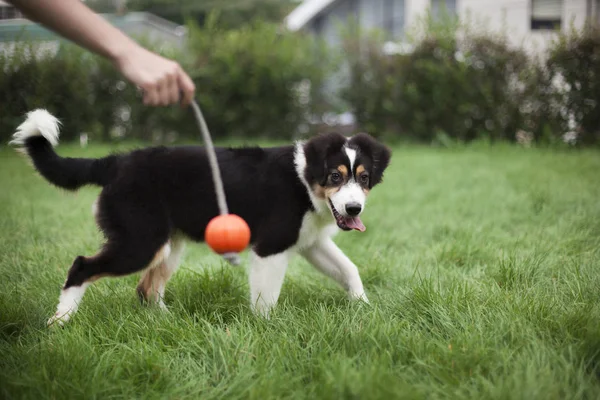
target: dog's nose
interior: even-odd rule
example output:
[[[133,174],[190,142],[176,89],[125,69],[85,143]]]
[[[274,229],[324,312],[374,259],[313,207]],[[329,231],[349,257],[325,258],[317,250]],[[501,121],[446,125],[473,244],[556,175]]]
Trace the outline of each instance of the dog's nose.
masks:
[[[348,215],[353,217],[359,215],[362,209],[362,208],[361,204],[355,202],[353,203],[348,203],[345,208]]]

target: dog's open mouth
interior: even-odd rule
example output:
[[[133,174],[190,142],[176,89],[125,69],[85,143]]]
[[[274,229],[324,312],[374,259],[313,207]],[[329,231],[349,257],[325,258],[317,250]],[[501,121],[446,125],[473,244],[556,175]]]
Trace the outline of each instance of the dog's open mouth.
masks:
[[[339,228],[346,231],[357,230],[363,232],[367,229],[366,228],[359,217],[342,216],[336,209],[330,199],[329,203],[334,217]]]

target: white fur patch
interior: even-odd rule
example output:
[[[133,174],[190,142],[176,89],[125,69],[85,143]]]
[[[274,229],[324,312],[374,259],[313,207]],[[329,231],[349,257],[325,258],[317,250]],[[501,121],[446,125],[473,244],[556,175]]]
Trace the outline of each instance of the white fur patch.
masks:
[[[156,252],[155,256],[148,266],[148,268],[155,268],[159,266],[168,259],[171,253],[171,248],[170,241],[164,245]]]
[[[351,261],[333,241],[331,238],[324,238],[316,243],[311,247],[301,253],[309,262],[323,273],[337,281],[347,292],[350,298],[368,302],[359,273],[358,269],[355,264]]]
[[[366,199],[366,195],[360,185],[354,181],[351,181],[345,185],[337,192],[330,197],[331,201],[333,205],[338,212],[343,215],[347,215],[346,210],[346,205],[350,203],[359,203],[363,210],[365,205]]]
[[[76,312],[81,301],[89,284],[87,282],[79,286],[73,286],[62,290],[55,315],[48,320],[47,324],[50,326],[56,323],[61,326],[68,321],[75,312]]]
[[[304,215],[298,239],[295,245],[295,249],[302,249],[310,246],[324,236],[328,237],[334,235],[338,230],[326,200],[320,199],[315,196],[304,176],[307,163],[303,147],[304,142],[298,141],[296,145],[294,156],[294,160],[296,171],[298,177],[305,187],[316,212],[308,212]]]
[[[350,163],[350,170],[352,171],[354,170],[354,166],[356,159],[357,154],[356,150],[346,147],[345,146],[345,151],[349,159]]]
[[[299,233],[298,239],[294,246],[294,250],[301,250],[309,247],[318,241],[328,237],[334,236],[339,230],[328,208],[327,207],[324,213],[308,212],[304,215]]]
[[[96,198],[92,204],[91,206],[91,210],[94,217],[97,218],[98,214],[98,208],[99,198]]]
[[[26,120],[18,127],[16,132],[13,135],[13,140],[8,143],[10,144],[23,145],[27,138],[35,136],[42,136],[51,143],[52,147],[58,144],[60,121],[44,109],[38,109],[33,111],[28,112]]]
[[[303,146],[303,142],[300,141],[296,143],[294,155],[294,162],[297,175],[300,180],[306,188],[310,199],[313,206],[318,213],[322,213],[328,210],[327,202],[323,200],[316,197],[313,192],[305,178],[304,173],[307,165],[306,158],[304,152]]]
[[[254,311],[268,319],[270,311],[277,302],[283,282],[289,259],[289,255],[287,251],[281,253],[263,258],[259,256],[255,253],[251,251],[251,267],[249,275],[249,283],[251,291],[251,306]]]

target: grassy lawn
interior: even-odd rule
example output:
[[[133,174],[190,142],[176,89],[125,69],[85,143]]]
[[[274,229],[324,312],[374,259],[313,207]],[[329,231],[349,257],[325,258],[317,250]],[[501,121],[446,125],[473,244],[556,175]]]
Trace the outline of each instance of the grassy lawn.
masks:
[[[138,276],[101,280],[89,289],[79,312],[65,329],[47,330],[45,324],[54,309],[69,266],[77,255],[94,255],[101,241],[89,208],[100,189],[88,187],[74,195],[59,191],[34,174],[26,161],[4,146],[0,151],[0,398],[141,398],[145,399],[216,398],[380,398],[583,399],[600,398],[600,153],[476,146],[446,150],[416,147],[397,147],[384,183],[372,192],[364,218],[366,233],[340,233],[335,240],[359,266],[372,305],[349,304],[343,291],[300,259],[292,261],[278,307],[268,322],[253,316],[247,306],[248,289],[244,267],[226,266],[203,245],[190,244],[180,269],[166,289],[170,315],[139,304],[135,292]],[[57,150],[64,155],[103,155],[110,150],[105,147],[80,148],[62,145]]]

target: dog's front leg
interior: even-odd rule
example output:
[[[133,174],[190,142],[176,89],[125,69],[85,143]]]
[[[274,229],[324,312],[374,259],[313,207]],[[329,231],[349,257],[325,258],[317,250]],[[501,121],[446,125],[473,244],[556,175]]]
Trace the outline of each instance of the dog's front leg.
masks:
[[[358,269],[354,263],[343,253],[331,238],[326,238],[319,241],[309,248],[304,250],[302,254],[311,264],[322,272],[336,281],[347,291],[350,298],[368,302],[359,273]]]
[[[270,311],[277,302],[281,289],[289,260],[289,255],[287,251],[281,253],[264,257],[258,256],[255,252],[251,252],[251,267],[249,275],[249,282],[251,294],[251,307],[254,312],[268,319]]]

